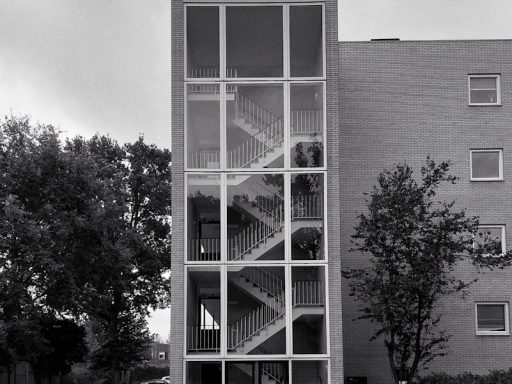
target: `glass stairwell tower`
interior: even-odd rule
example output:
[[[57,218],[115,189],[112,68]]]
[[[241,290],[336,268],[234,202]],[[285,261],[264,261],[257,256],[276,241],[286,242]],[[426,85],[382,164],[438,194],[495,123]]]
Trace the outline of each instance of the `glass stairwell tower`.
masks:
[[[343,380],[339,237],[339,140],[338,127],[336,2],[329,2],[194,2],[172,1],[172,58],[173,218],[171,349],[171,379],[173,384],[318,384],[339,383]]]

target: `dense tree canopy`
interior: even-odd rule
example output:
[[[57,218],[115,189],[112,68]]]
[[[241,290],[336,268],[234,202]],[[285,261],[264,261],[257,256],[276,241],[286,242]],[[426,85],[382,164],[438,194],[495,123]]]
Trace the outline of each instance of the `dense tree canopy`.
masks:
[[[134,143],[121,146],[108,137],[96,136],[88,140],[80,137],[62,142],[58,132],[51,126],[32,127],[28,118],[11,118],[1,121],[0,130],[0,347],[1,364],[6,366],[18,360],[37,361],[9,343],[9,329],[15,329],[21,333],[39,329],[40,354],[60,353],[52,346],[51,333],[43,326],[19,326],[23,322],[41,323],[42,318],[53,318],[55,326],[68,319],[75,319],[78,324],[89,324],[97,337],[97,347],[92,350],[94,366],[114,382],[115,372],[141,359],[149,336],[145,319],[149,308],[164,305],[168,297],[170,264],[171,157],[169,152],[147,144],[141,139]]]

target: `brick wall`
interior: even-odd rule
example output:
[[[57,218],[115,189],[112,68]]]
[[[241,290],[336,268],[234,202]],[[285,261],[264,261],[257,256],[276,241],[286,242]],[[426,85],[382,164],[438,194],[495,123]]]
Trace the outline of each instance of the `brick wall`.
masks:
[[[184,272],[183,268],[184,254],[184,206],[183,202],[184,190],[184,89],[183,79],[184,69],[184,51],[183,2],[179,0],[172,0],[171,14],[172,36],[171,44],[172,48],[172,81],[171,88],[172,96],[171,100],[173,172],[173,222],[179,225],[173,225],[172,248],[172,266],[171,289],[172,293],[171,310],[170,370],[171,374],[171,384],[183,384],[184,314]]]
[[[437,161],[453,160],[452,172],[460,177],[459,183],[443,190],[440,198],[457,201],[457,207],[467,207],[469,214],[480,216],[482,224],[507,224],[508,239],[512,243],[512,206],[511,201],[512,155],[512,41],[441,41],[405,42],[376,42],[340,43],[339,97],[341,142],[339,160],[341,172],[341,251],[343,267],[357,267],[365,264],[365,258],[357,254],[347,252],[357,213],[365,209],[363,193],[370,191],[381,171],[405,160],[418,171],[429,154]],[[434,361],[430,370],[452,373],[467,371],[482,373],[494,368],[507,368],[511,366],[512,344],[511,336],[475,336],[474,302],[478,300],[499,300],[510,301],[512,297],[512,271],[494,271],[482,275],[465,300],[454,298],[447,301],[442,309],[444,316],[442,325],[453,335],[448,356]],[[343,282],[344,342],[346,376],[367,376],[370,384],[382,383],[390,377],[387,359],[380,342],[368,343],[372,328],[368,323],[351,321],[357,316],[357,306],[347,294],[346,282]],[[504,182],[469,182],[469,148],[504,148]],[[468,107],[467,78],[468,73],[501,73],[502,106],[484,107]],[[456,273],[466,279],[475,277],[473,268],[464,264]]]

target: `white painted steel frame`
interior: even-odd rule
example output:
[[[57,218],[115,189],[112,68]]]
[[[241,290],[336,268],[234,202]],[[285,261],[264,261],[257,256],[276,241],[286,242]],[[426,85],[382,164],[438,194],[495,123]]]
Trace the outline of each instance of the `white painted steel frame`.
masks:
[[[503,172],[503,148],[494,148],[492,149],[470,149],[470,157],[469,161],[470,169],[470,181],[504,181]],[[498,177],[494,177],[478,178],[473,177],[473,163],[472,161],[473,157],[473,153],[484,153],[487,152],[498,152],[499,156],[499,173]]]
[[[280,168],[227,168],[226,157],[227,153],[226,130],[227,126],[226,113],[227,106],[226,89],[227,82],[203,81],[184,84],[184,93],[185,97],[184,110],[184,120],[185,172],[252,172],[267,171],[271,172],[288,171],[298,171],[309,170],[310,172],[323,171],[327,170],[326,120],[327,119],[326,104],[326,82],[317,80],[313,81],[297,80],[289,81],[280,80],[248,81],[246,80],[229,83],[231,85],[282,85],[283,89],[283,118],[285,130],[284,134],[283,157],[284,167]],[[220,92],[220,99],[219,103],[220,111],[220,153],[219,160],[220,168],[188,168],[188,161],[188,84],[201,85],[218,85]],[[301,85],[313,85],[318,84],[322,86],[323,97],[322,110],[322,117],[323,123],[321,140],[322,144],[323,167],[291,167],[290,153],[292,149],[290,145],[291,139],[291,123],[290,90],[291,86],[296,84]]]
[[[184,46],[184,82],[223,81],[236,82],[242,80],[252,81],[271,80],[298,80],[302,81],[315,80],[326,80],[326,45],[325,22],[325,2],[292,2],[288,3],[258,2],[245,3],[239,2],[228,3],[210,2],[186,2],[183,23],[185,29]],[[283,7],[283,77],[265,77],[227,78],[225,70],[226,68],[226,15],[225,11],[227,7]],[[295,6],[322,6],[322,76],[302,77],[290,77],[290,51],[289,8]],[[188,46],[186,37],[187,19],[187,13],[186,11],[188,7],[199,7],[197,6],[215,7],[219,7],[219,54],[220,58],[219,62],[220,68],[219,73],[221,78],[194,78],[188,77],[188,65],[187,61],[188,55]]]
[[[468,106],[501,106],[501,87],[500,82],[501,74],[469,74],[467,78],[468,92]],[[496,88],[497,99],[495,103],[477,103],[471,101],[471,79],[475,78],[496,78]]]
[[[271,361],[276,362],[288,362],[288,373],[289,383],[293,383],[293,371],[292,367],[294,362],[308,361],[312,361],[321,362],[327,363],[328,377],[329,382],[325,384],[330,384],[330,366],[331,364],[330,359],[314,357],[292,358],[293,359],[285,358],[276,358],[272,357]],[[222,383],[224,384],[226,379],[225,369],[226,363],[244,362],[240,359],[226,360],[207,358],[196,358],[194,355],[194,358],[189,358],[184,361],[183,368],[183,373],[184,383],[186,383],[187,375],[187,364],[197,362],[216,362],[221,365],[222,375]],[[249,361],[270,361],[268,357],[264,358],[255,357]]]
[[[188,261],[187,241],[185,241],[184,264],[185,273],[184,312],[184,323],[187,327],[187,311],[188,277],[189,269],[193,270],[202,266],[218,270],[221,275],[221,349],[219,354],[187,354],[187,341],[183,342],[184,348],[183,378],[185,383],[187,363],[197,361],[221,362],[222,371],[222,383],[226,377],[225,369],[226,361],[288,361],[289,382],[293,384],[292,363],[299,361],[322,361],[327,363],[327,373],[329,384],[331,379],[330,342],[330,326],[328,264],[327,189],[326,100],[326,47],[325,24],[325,2],[299,2],[275,4],[263,1],[258,3],[236,3],[220,4],[216,2],[193,3],[185,1],[184,24],[186,32],[186,10],[188,6],[200,6],[219,7],[219,70],[220,78],[188,78],[186,33],[184,46],[185,106],[185,177],[184,200],[187,205],[188,175],[215,174],[220,175],[221,211],[221,257],[219,261],[209,262]],[[227,273],[230,266],[276,267],[280,266],[285,268],[286,311],[286,336],[287,342],[285,355],[241,355],[227,354]],[[283,260],[247,263],[227,260],[227,187],[226,180],[227,174],[284,174],[285,208],[285,254]],[[284,146],[284,168],[240,169],[226,169],[226,86],[228,84],[283,84],[283,98],[285,131]],[[283,6],[283,78],[226,78],[226,6]],[[293,354],[293,336],[291,277],[292,268],[300,266],[310,267],[319,266],[323,267],[324,281],[326,354]],[[187,168],[188,153],[187,146],[187,84],[215,84],[220,86],[220,169],[211,169]],[[323,175],[323,213],[322,228],[324,260],[291,260],[291,174],[304,174],[317,173]],[[312,84],[321,82],[323,91],[323,130],[322,135],[323,167],[311,168],[292,168],[290,158],[290,84]],[[322,62],[323,72],[321,77],[290,77],[290,25],[289,12],[290,6],[305,6],[308,5],[322,6]],[[187,223],[187,209],[185,209],[185,224]],[[187,240],[187,225],[185,225],[185,238]]]

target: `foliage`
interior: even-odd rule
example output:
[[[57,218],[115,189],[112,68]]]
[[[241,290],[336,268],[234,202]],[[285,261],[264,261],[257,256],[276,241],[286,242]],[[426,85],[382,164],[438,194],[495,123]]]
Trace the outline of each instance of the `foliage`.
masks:
[[[170,152],[145,144],[142,139],[122,147],[110,138],[96,135],[88,141],[78,136],[62,145],[58,132],[51,126],[32,127],[28,118],[9,117],[0,124],[0,356],[5,364],[22,359],[37,361],[36,357],[27,356],[9,341],[8,335],[25,323],[27,329],[39,329],[38,348],[26,348],[44,355],[52,352],[51,342],[41,327],[35,327],[43,317],[61,321],[72,318],[81,323],[90,322],[94,325],[97,344],[92,356],[98,369],[111,371],[106,377],[115,378],[114,372],[139,360],[148,338],[145,320],[148,310],[165,304],[169,294],[168,273],[170,269],[170,209],[171,193]],[[29,341],[30,337],[18,335],[17,339]]]
[[[464,373],[454,376],[441,373],[426,376],[419,379],[419,384],[512,384],[512,368],[508,370],[495,370],[486,375],[479,375],[468,373]]]
[[[418,182],[413,176],[413,170],[406,164],[398,164],[395,170],[382,172],[367,202],[368,212],[358,216],[359,222],[355,228],[353,251],[369,255],[370,259],[367,268],[345,270],[342,275],[350,280],[351,294],[362,304],[360,317],[376,324],[377,328],[371,340],[383,339],[395,382],[412,380],[421,362],[424,366],[438,356],[443,356],[450,336],[438,326],[442,315],[437,310],[442,299],[452,294],[463,293],[473,281],[463,281],[452,272],[457,264],[465,260],[470,260],[479,267],[503,267],[510,264],[511,255],[488,257],[495,244],[484,239],[482,246],[474,247],[474,237],[478,230],[478,218],[467,216],[464,210],[456,210],[454,202],[434,201],[439,188],[443,183],[454,184],[457,178],[449,174],[449,162],[436,163],[429,158],[421,170],[421,177]]]

